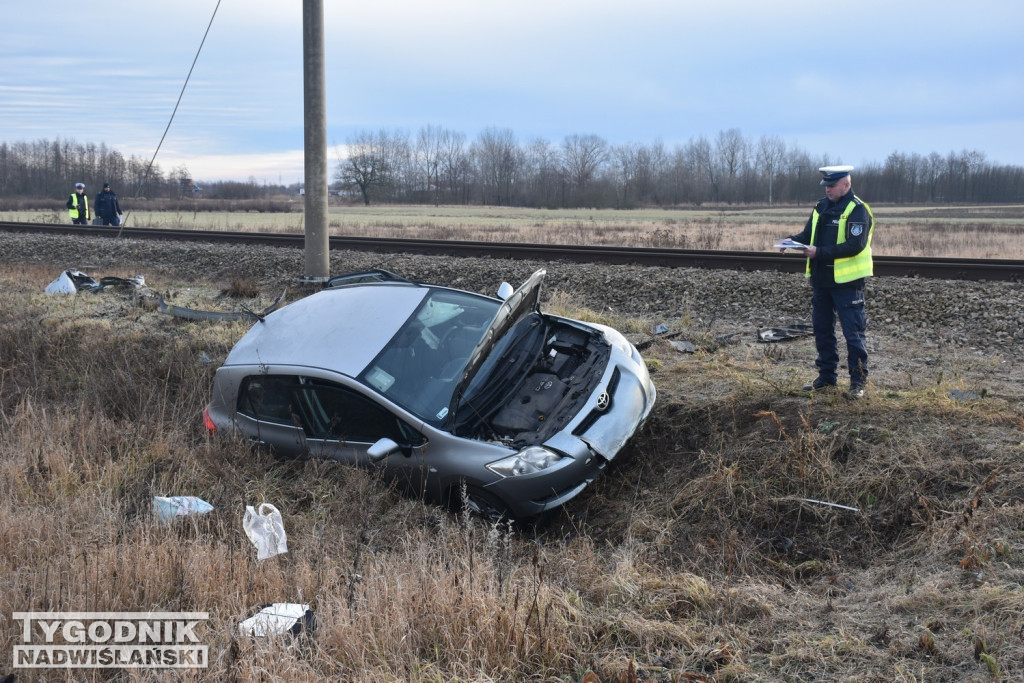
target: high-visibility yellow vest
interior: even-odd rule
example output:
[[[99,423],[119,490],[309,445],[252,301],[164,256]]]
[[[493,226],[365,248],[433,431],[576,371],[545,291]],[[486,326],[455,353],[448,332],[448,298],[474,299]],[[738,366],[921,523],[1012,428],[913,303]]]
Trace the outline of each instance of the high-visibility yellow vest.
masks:
[[[873,275],[873,263],[871,249],[871,241],[874,225],[873,214],[869,205],[854,195],[854,200],[849,203],[839,218],[837,238],[837,245],[846,242],[846,227],[849,216],[859,203],[863,205],[868,213],[870,220],[866,245],[862,251],[851,257],[839,258],[834,261],[834,279],[836,283],[844,283]],[[819,214],[816,207],[812,213],[812,219],[810,243],[814,245],[814,240]],[[811,258],[806,260],[805,277],[810,278],[811,274],[810,264]]]
[[[79,205],[78,200],[79,194],[76,192],[71,194],[72,207],[69,211],[70,218],[73,220],[79,218]],[[84,217],[87,221],[90,217],[89,210],[88,199],[84,192],[81,196],[83,201]]]

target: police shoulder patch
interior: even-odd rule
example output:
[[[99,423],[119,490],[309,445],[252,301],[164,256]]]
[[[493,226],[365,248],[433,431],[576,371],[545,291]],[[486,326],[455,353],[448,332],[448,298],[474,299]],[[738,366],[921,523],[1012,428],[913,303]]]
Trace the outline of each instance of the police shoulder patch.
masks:
[[[865,224],[861,223],[850,223],[850,234],[855,237],[860,236],[864,232]]]

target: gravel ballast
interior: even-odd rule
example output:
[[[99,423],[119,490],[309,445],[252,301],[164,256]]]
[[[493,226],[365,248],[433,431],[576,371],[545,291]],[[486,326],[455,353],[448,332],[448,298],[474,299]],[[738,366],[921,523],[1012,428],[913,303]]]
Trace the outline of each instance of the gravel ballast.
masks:
[[[380,267],[410,278],[492,294],[503,279],[517,285],[538,267],[547,269],[546,291],[567,294],[573,303],[590,309],[657,322],[691,320],[714,332],[744,332],[809,320],[810,292],[804,277],[790,273],[586,264],[342,251],[331,253],[331,274]],[[1006,382],[1019,384],[1024,357],[1024,287],[1021,283],[876,277],[868,281],[869,344],[897,358],[909,354],[924,363],[939,363],[944,355],[986,357]],[[232,246],[143,240],[4,234],[1,260],[10,264],[54,266],[55,276],[63,269],[79,269],[93,276],[143,274],[152,287],[160,287],[157,274],[189,274],[226,285],[236,278],[255,283],[266,292],[297,287],[305,265],[301,250],[258,246]]]

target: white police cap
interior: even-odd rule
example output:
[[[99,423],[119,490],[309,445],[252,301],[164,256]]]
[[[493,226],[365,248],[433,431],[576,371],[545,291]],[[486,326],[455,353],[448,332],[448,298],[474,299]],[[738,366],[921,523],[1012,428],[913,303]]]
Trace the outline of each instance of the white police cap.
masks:
[[[848,176],[855,167],[847,165],[830,166],[822,167],[818,169],[822,175],[822,179],[819,185],[828,186],[832,185],[843,178]]]

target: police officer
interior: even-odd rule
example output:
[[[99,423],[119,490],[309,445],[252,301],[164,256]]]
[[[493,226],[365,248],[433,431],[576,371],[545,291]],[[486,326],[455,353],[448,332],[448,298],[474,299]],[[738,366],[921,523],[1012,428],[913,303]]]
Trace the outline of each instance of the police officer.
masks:
[[[117,195],[112,191],[109,183],[104,183],[102,190],[96,197],[94,203],[95,212],[102,220],[102,226],[120,226],[120,218],[122,214]]]
[[[789,238],[807,246],[803,250],[806,256],[805,274],[812,287],[812,323],[817,353],[818,377],[803,390],[810,391],[836,386],[839,357],[835,323],[837,316],[846,341],[850,382],[850,397],[856,399],[864,396],[868,373],[864,287],[866,278],[874,274],[870,245],[874,222],[870,207],[852,192],[851,166],[827,166],[819,169],[826,195],[815,206],[802,232]]]
[[[71,193],[65,205],[69,211],[69,215],[73,224],[88,225],[90,216],[88,199],[85,193],[85,187],[84,183],[78,182],[75,186],[75,191]]]

